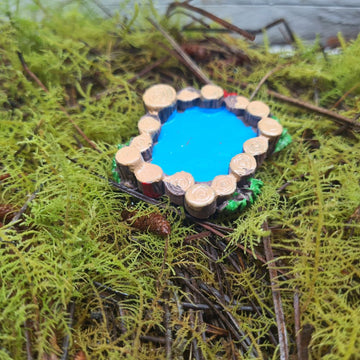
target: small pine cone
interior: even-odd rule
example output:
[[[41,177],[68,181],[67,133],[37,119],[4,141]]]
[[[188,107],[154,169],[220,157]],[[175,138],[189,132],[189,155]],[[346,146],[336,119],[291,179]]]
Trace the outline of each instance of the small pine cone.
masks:
[[[135,212],[130,212],[126,210],[122,212],[122,216],[125,221],[135,228],[142,231],[148,231],[157,235],[164,237],[170,235],[171,231],[171,225],[161,214],[157,213],[152,213],[148,215],[141,216],[134,219]]]

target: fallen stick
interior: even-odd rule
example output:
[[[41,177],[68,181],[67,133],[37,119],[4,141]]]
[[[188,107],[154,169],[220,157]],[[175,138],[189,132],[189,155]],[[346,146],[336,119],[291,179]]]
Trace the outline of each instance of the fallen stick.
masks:
[[[149,18],[147,18],[147,19],[156,29],[162,33],[162,34],[168,41],[175,50],[181,57],[183,61],[187,66],[200,80],[206,84],[211,84],[212,82],[183,50],[177,42],[162,28],[160,24]]]
[[[249,99],[249,101],[253,101],[252,100],[258,92],[263,84],[264,84],[267,79],[276,72],[284,67],[286,65],[278,65],[278,66],[274,68],[267,73],[265,75],[260,81],[255,89],[251,95]]]
[[[188,10],[190,10],[198,13],[216,22],[225,28],[226,28],[241,35],[249,40],[253,41],[255,39],[255,35],[232,24],[222,19],[203,9],[193,6],[189,4],[189,1],[179,2],[175,1],[169,5],[167,14],[172,8],[178,7],[182,7]]]
[[[318,106],[290,97],[283,95],[271,90],[267,90],[267,93],[271,96],[278,99],[295,105],[306,109],[314,111],[327,116],[342,124],[350,125],[357,129],[360,129],[360,122],[356,121],[334,112]]]
[[[277,271],[275,267],[274,258],[272,250],[269,236],[265,236],[263,239],[264,248],[269,272],[274,306],[275,313],[278,330],[279,343],[280,349],[280,360],[289,360],[289,348],[284,314],[282,304],[280,292],[276,279],[277,277]],[[268,229],[267,221],[263,224],[263,228],[266,232]]]

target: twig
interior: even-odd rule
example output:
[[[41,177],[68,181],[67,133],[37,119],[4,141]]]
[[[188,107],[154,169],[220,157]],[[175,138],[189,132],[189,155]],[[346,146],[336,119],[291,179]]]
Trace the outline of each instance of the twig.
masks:
[[[265,30],[269,29],[281,23],[283,23],[286,30],[290,38],[291,43],[295,42],[295,37],[293,32],[285,19],[281,18],[279,19],[274,21],[260,29],[250,31],[254,34],[260,34]]]
[[[143,341],[156,343],[161,344],[165,344],[166,342],[165,338],[161,337],[149,336],[140,336],[140,340]]]
[[[141,77],[142,77],[151,71],[155,68],[163,64],[171,58],[168,56],[164,56],[153,63],[149,65],[142,70],[136,75],[135,75],[127,81],[130,84],[134,83],[135,81]]]
[[[66,360],[68,357],[70,341],[70,336],[68,335],[66,335],[63,341],[63,343],[62,350],[63,348],[61,359],[59,360]],[[71,330],[73,325],[73,321],[75,309],[75,301],[73,300],[71,300],[69,306],[69,319],[68,324],[69,330]]]
[[[272,250],[269,236],[265,236],[263,239],[264,248],[268,267],[270,277],[272,293],[275,313],[278,330],[279,341],[280,351],[280,360],[289,360],[289,350],[285,320],[284,312],[283,311],[281,297],[279,288],[278,288],[276,279],[277,277],[277,271],[275,267],[273,254]],[[263,225],[263,230],[268,230],[267,221]]]
[[[260,81],[255,89],[251,95],[249,99],[251,102],[255,95],[257,94],[261,87],[269,77],[279,70],[283,68],[286,65],[281,65],[283,64],[279,65],[274,68],[267,73],[265,75]]]
[[[181,57],[183,61],[194,74],[203,82],[210,85],[211,81],[210,80],[202,71],[193,61],[183,50],[177,42],[162,28],[160,24],[149,18],[146,19],[156,28],[156,29],[162,33],[162,34],[168,41],[175,50]]]
[[[220,302],[220,305],[223,306],[223,312],[218,310],[214,305],[208,298],[206,295],[205,295],[187,280],[182,276],[179,276],[179,279],[185,283],[192,291],[196,293],[202,298],[204,302],[208,304],[216,314],[226,325],[228,329],[237,341],[241,342],[242,345],[246,351],[249,349],[249,345],[244,342],[249,339],[246,337],[244,332],[238,328],[238,324],[237,323],[235,324],[236,328],[231,323],[226,317],[224,314],[225,313],[229,316],[231,320],[233,319],[231,315],[224,307]]]
[[[229,52],[229,53],[234,55],[239,58],[244,62],[250,62],[250,58],[241,50],[233,47],[229,45],[224,41],[220,38],[212,37],[205,36],[205,39],[216,44],[217,45],[225,49],[225,51]]]
[[[98,152],[101,153],[101,152],[94,143],[90,140],[80,128],[71,117],[65,108],[65,107],[60,104],[58,104],[58,105],[60,109],[67,117],[69,121],[70,121],[77,131],[92,148]],[[27,65],[21,52],[17,52],[20,61],[26,73],[41,87],[44,92],[49,93],[49,91],[46,87],[36,75],[31,71]]]
[[[172,338],[170,322],[171,322],[171,316],[169,308],[169,306],[166,301],[164,304],[164,310],[165,314],[164,315],[165,335],[165,344],[166,356],[166,360],[171,360],[172,358],[171,351],[172,353]]]
[[[297,289],[294,294],[293,304],[294,308],[294,314],[295,332],[296,340],[297,352],[298,360],[303,360],[301,352],[301,331],[300,314],[299,295],[299,293]]]
[[[255,35],[252,34],[247,31],[240,28],[222,19],[203,9],[190,5],[188,1],[185,1],[180,3],[176,1],[169,5],[167,14],[173,8],[178,7],[182,7],[189,10],[196,12],[210,19],[228,29],[239,34],[248,39],[252,41],[255,39]]]
[[[184,241],[187,242],[193,242],[191,241],[202,239],[207,237],[212,233],[209,231],[204,231],[197,234],[191,235],[185,237]]]
[[[356,83],[358,84],[354,84],[356,85],[354,86],[349,90],[334,104],[331,109],[332,110],[338,107],[343,100],[352,92],[360,86],[360,83]]]
[[[295,105],[327,116],[342,124],[346,124],[354,127],[355,128],[360,129],[360,122],[356,122],[356,121],[334,112],[321,107],[316,106],[312,104],[290,97],[283,95],[271,90],[267,90],[267,93],[271,96],[278,99]]]
[[[248,253],[248,254],[253,256],[258,260],[265,264],[266,264],[266,260],[260,255],[256,252],[255,251],[253,252],[249,249],[245,248],[243,245],[236,243],[235,245]],[[210,226],[206,224],[201,222],[197,222],[199,225],[219,236],[228,241],[228,237]]]
[[[31,344],[30,335],[28,329],[28,325],[27,327],[28,320],[25,320],[24,325],[25,336],[26,342],[26,348],[27,360],[31,360],[33,359],[32,356]]]
[[[280,187],[277,190],[278,193],[281,193],[283,191],[290,185],[295,181],[301,180],[302,179],[309,175],[310,174],[306,173],[304,174],[303,174],[298,177],[296,177],[290,180],[285,183]]]
[[[21,208],[14,216],[11,221],[10,224],[15,222],[19,220],[23,214],[27,209],[30,203],[36,196],[39,190],[35,190],[30,196],[23,206]]]

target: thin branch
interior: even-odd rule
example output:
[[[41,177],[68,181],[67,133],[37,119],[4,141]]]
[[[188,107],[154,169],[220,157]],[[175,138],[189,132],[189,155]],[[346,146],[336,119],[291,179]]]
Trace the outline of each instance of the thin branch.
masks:
[[[153,63],[149,65],[142,70],[137,74],[128,80],[128,83],[131,84],[141,77],[142,77],[151,71],[155,68],[163,64],[171,58],[168,56],[164,56]]]
[[[295,37],[293,32],[285,19],[281,18],[279,19],[274,21],[268,24],[262,28],[260,29],[250,31],[254,34],[260,34],[265,30],[269,29],[281,23],[283,23],[286,30],[289,36],[291,43],[294,43],[295,41]]]
[[[265,75],[260,81],[255,89],[251,95],[249,99],[251,102],[252,100],[258,92],[263,84],[267,81],[266,80],[276,72],[283,68],[286,65],[278,65],[267,73]]]
[[[237,243],[235,245],[248,253],[248,254],[253,256],[258,260],[265,264],[266,264],[266,261],[261,255],[254,251],[253,253],[250,249],[245,248],[243,245]],[[197,222],[199,225],[210,231],[228,241],[228,237],[217,230],[206,224],[201,222]]]
[[[25,320],[24,325],[25,336],[26,342],[26,348],[27,360],[31,360],[34,358],[32,358],[31,341],[29,332],[27,322],[28,324],[28,320]]]
[[[225,28],[226,28],[241,35],[249,40],[253,41],[255,39],[255,35],[232,24],[203,9],[190,5],[188,1],[185,1],[181,3],[180,3],[176,1],[170,4],[168,9],[171,9],[177,7],[182,7],[189,10],[196,12],[216,22]]]
[[[179,44],[162,28],[160,24],[149,18],[146,19],[156,28],[156,29],[162,33],[162,34],[168,41],[175,50],[181,57],[183,61],[192,72],[203,82],[207,84],[213,83],[210,80],[194,62],[183,50]]]
[[[296,342],[298,360],[303,360],[301,350],[301,330],[300,315],[299,294],[298,290],[295,290],[293,301],[294,311],[295,332]]]
[[[140,340],[146,342],[151,342],[161,344],[165,344],[166,342],[165,338],[161,337],[150,336],[144,335],[146,336],[140,336]]]
[[[27,209],[31,201],[36,197],[39,190],[35,190],[30,196],[25,203],[21,208],[14,216],[11,221],[10,224],[15,222],[18,221]]]
[[[60,360],[67,360],[69,351],[70,340],[70,336],[68,335],[66,335],[63,341],[62,351],[62,355]],[[69,304],[69,318],[68,325],[70,332],[71,330],[73,325],[73,321],[75,309],[75,301],[73,300],[71,300]]]
[[[65,114],[69,121],[70,121],[77,131],[92,148],[98,152],[101,153],[101,152],[97,147],[85,134],[75,122],[71,117],[65,108],[65,107],[60,104],[58,104],[59,107],[61,111]],[[26,73],[41,87],[44,92],[49,93],[49,91],[46,87],[36,75],[31,71],[27,65],[21,52],[17,52],[20,61]]]
[[[332,110],[338,107],[343,100],[345,100],[348,95],[355,90],[360,86],[360,83],[355,84],[350,90],[349,90],[334,104],[331,109]]]
[[[295,177],[292,179],[288,181],[281,186],[277,189],[277,192],[280,193],[283,191],[290,185],[295,181],[301,180],[302,179],[309,175],[309,173],[305,173],[299,176],[300,177]]]
[[[170,324],[171,320],[171,316],[169,308],[169,306],[165,301],[164,306],[164,310],[165,314],[164,315],[165,335],[165,346],[166,356],[166,360],[171,360],[172,358],[171,351],[172,353],[172,336]]]
[[[270,277],[272,293],[275,313],[278,330],[279,343],[280,349],[280,360],[289,360],[289,348],[286,329],[285,318],[283,310],[281,296],[280,291],[276,280],[277,276],[277,271],[275,267],[274,258],[272,250],[269,236],[265,236],[263,239],[264,248],[268,267]],[[263,225],[263,230],[268,230],[267,221]]]
[[[290,97],[283,95],[271,90],[267,90],[267,93],[271,96],[278,99],[292,104],[306,109],[311,110],[316,112],[327,116],[342,124],[346,124],[354,127],[359,130],[360,128],[360,122],[356,121],[334,112],[318,106]]]

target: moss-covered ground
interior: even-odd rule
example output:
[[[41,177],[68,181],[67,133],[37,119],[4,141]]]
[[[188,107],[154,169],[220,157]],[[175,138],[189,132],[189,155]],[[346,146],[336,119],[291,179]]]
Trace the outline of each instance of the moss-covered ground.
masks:
[[[260,259],[264,258],[263,239],[270,238],[276,266],[284,316],[292,359],[309,353],[310,359],[357,359],[360,353],[359,261],[360,219],[360,146],[358,133],[320,114],[279,101],[268,94],[268,89],[331,109],[344,96],[333,111],[354,119],[360,112],[360,38],[347,42],[339,35],[338,55],[324,54],[319,44],[306,45],[297,39],[293,56],[271,55],[267,45],[259,46],[224,34],[216,35],[233,49],[242,50],[250,59],[244,63],[203,39],[203,34],[181,31],[179,17],[163,18],[144,5],[129,9],[129,3],[113,17],[100,16],[93,2],[79,1],[59,4],[35,1],[25,13],[20,1],[1,4],[0,41],[0,223],[0,359],[194,359],[280,358],[280,353],[275,312],[267,267]],[[188,86],[202,87],[194,75],[162,46],[168,42],[146,20],[146,15],[156,19],[182,44],[192,43],[194,58],[213,81],[228,91],[250,96],[263,76],[281,63],[285,65],[271,76],[256,95],[256,99],[265,101],[293,137],[292,144],[270,158],[256,174],[265,184],[255,204],[243,212],[211,219],[227,238],[205,232],[199,225],[172,211],[172,206],[164,200],[161,207],[138,201],[112,187],[105,179],[111,177],[111,162],[119,143],[124,143],[137,133],[137,121],[144,113],[141,95],[148,86],[164,81],[178,89]],[[121,217],[126,207],[140,216],[159,211],[171,225],[171,235],[167,240],[146,230],[137,230]],[[202,311],[186,308],[188,302],[207,304],[197,291],[205,295],[231,323],[231,327],[212,310]],[[47,88],[46,93],[23,67],[18,53],[22,54],[28,67]],[[101,151],[93,150],[75,128],[74,122]],[[28,207],[16,223],[10,221],[33,194]],[[164,57],[162,64],[143,75],[139,72]],[[212,55],[205,62],[201,55],[203,50]],[[240,327],[243,338],[235,338]]]

